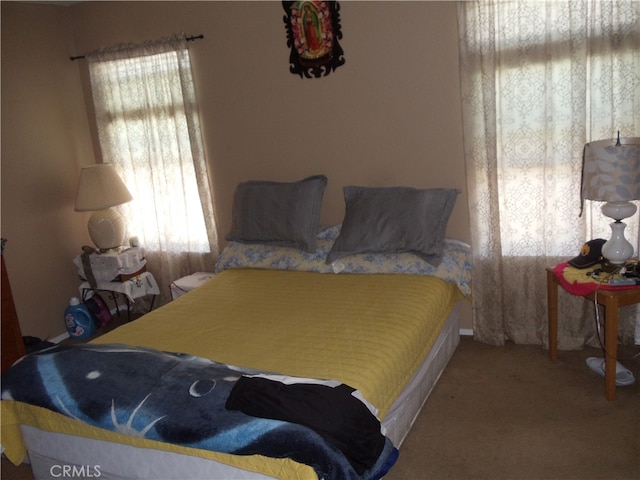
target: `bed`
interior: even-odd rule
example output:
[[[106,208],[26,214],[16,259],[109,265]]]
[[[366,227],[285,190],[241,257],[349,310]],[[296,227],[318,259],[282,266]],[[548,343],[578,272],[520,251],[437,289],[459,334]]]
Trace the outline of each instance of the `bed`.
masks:
[[[36,478],[59,478],[64,472],[86,477],[175,479],[224,478],[279,478],[283,479],[380,478],[389,470],[407,433],[459,342],[459,304],[471,295],[470,246],[441,236],[435,251],[421,252],[385,245],[363,246],[362,232],[356,232],[355,249],[350,231],[354,217],[345,216],[343,224],[320,228],[308,204],[288,200],[288,204],[302,207],[306,233],[292,244],[281,239],[296,237],[292,232],[264,235],[265,225],[259,226],[259,240],[250,235],[254,226],[246,224],[247,208],[255,212],[255,205],[237,195],[234,199],[234,217],[246,223],[233,227],[216,266],[216,276],[197,289],[83,346],[61,347],[17,363],[3,379],[2,408],[2,446],[7,457],[15,464],[29,458]],[[241,398],[263,412],[264,391],[240,390],[279,381],[277,391],[287,394],[286,415],[290,415],[293,387],[311,388],[315,400],[317,392],[346,387],[348,400],[369,423],[374,417],[372,430],[380,447],[374,458],[356,467],[354,450],[369,440],[349,437],[346,447],[335,438],[347,438],[349,418],[329,436],[321,427],[300,421],[242,409],[243,425],[200,435],[205,421],[190,430],[186,419],[199,409],[193,403],[182,403],[175,382],[162,373],[165,363],[172,365],[166,372],[181,372],[177,381],[188,380],[191,402],[224,387],[227,410],[232,398]],[[125,401],[130,389],[147,381],[156,389],[140,401],[140,390],[123,418],[114,406]],[[429,190],[428,202],[422,202],[448,217],[455,195],[447,191],[445,208]],[[313,208],[317,208],[320,176],[294,183],[306,200],[311,186],[316,189]],[[248,182],[250,194],[264,206],[264,188],[283,187],[272,182]],[[136,426],[145,409],[167,408],[166,414]],[[333,426],[340,412],[326,409],[336,401],[332,395],[320,414]],[[32,399],[34,378],[50,396],[47,400]],[[373,189],[374,195],[384,194],[384,210],[389,214],[389,196],[398,190]],[[215,447],[229,440],[231,430],[242,448]],[[192,382],[187,373],[202,375],[206,368],[208,383]],[[53,365],[72,365],[73,373],[48,370]],[[169,435],[165,425],[173,414],[180,419]],[[357,213],[357,209],[344,189],[348,212]],[[245,432],[257,430],[260,434],[244,444]],[[62,377],[61,387],[46,383],[54,376]],[[92,388],[100,378],[109,389]],[[422,191],[410,189],[412,204]],[[179,371],[175,362],[194,361]],[[176,437],[174,429],[189,431]],[[367,198],[368,209],[377,203]],[[81,379],[72,387],[69,378]],[[72,396],[81,390],[82,400]],[[109,429],[105,422],[121,428]],[[406,210],[406,198],[399,205]]]

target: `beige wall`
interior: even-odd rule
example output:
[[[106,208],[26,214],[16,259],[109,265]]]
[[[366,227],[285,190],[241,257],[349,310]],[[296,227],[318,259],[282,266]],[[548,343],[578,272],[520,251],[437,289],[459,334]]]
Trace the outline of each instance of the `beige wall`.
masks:
[[[23,34],[10,44],[16,58],[37,51],[52,71],[64,70],[64,82],[46,84],[47,103],[68,95],[67,104],[76,105],[81,94],[88,100],[88,118],[92,118],[85,63],[67,61],[71,31],[76,54],[119,43],[138,42],[181,31],[206,36],[190,45],[205,143],[215,193],[216,209],[221,239],[229,229],[232,194],[238,182],[250,179],[294,180],[322,172],[329,177],[322,215],[322,223],[340,223],[344,212],[342,186],[350,184],[377,186],[456,187],[462,190],[449,225],[449,235],[468,241],[470,236],[462,150],[458,64],[456,7],[454,2],[341,2],[341,20],[346,64],[322,79],[302,79],[290,73],[281,2],[215,2],[83,2],[70,7],[14,6],[22,15],[3,16],[3,100],[5,95],[5,23],[22,32],[36,30],[25,16],[33,15],[33,26],[42,16],[51,16],[53,26],[42,27],[52,38],[39,40],[27,48]],[[95,134],[92,148],[85,137],[91,121],[73,117],[73,121],[59,122],[44,134],[53,138],[79,136],[82,149],[67,147],[54,169],[67,172],[62,185],[56,184],[59,215],[72,225],[55,251],[57,268],[38,269],[47,286],[60,280],[58,269],[67,268],[66,289],[71,292],[75,286],[70,258],[86,240],[72,206],[78,167],[86,162],[88,148],[98,149]],[[3,236],[6,236],[4,202],[21,196],[18,184],[31,179],[20,177],[12,193],[5,195],[5,174],[13,176],[17,167],[5,171],[5,106],[3,101]],[[64,299],[48,305],[59,322]],[[14,214],[17,219],[33,214],[23,204]],[[39,67],[35,59],[21,69],[24,76]],[[45,53],[50,43],[61,44],[59,53]],[[15,135],[24,135],[29,125],[15,126]],[[23,90],[23,86],[15,83],[12,88]],[[69,23],[56,24],[58,17]]]
[[[70,17],[66,9],[49,5],[35,5],[1,2],[2,89],[1,138],[1,233],[8,241],[4,255],[23,334],[46,338],[55,337],[64,331],[63,312],[71,296],[78,295],[78,281],[71,260],[89,240],[86,231],[86,215],[72,211],[80,165],[94,163],[92,148],[77,66],[67,59],[73,51]]]
[[[72,8],[75,41],[79,53],[115,43],[143,41],[178,31],[206,36],[190,45],[207,151],[216,195],[218,219],[222,236],[229,230],[232,193],[237,183],[249,179],[295,180],[311,174],[324,173],[329,179],[321,221],[328,223],[340,222],[344,211],[342,187],[348,184],[374,185],[453,186],[465,190],[462,154],[456,11],[455,2],[342,2],[341,18],[346,64],[323,79],[302,79],[290,73],[281,2],[85,2]],[[450,225],[450,235],[469,240],[467,197],[460,196]]]

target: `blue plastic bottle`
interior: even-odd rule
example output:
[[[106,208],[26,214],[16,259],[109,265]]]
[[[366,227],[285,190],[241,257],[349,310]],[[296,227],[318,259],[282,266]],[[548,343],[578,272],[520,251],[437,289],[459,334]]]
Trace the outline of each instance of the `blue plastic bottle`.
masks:
[[[87,339],[94,335],[96,331],[96,324],[87,307],[80,302],[79,298],[73,297],[70,301],[68,306],[65,311],[64,316],[65,324],[70,337],[76,339]]]

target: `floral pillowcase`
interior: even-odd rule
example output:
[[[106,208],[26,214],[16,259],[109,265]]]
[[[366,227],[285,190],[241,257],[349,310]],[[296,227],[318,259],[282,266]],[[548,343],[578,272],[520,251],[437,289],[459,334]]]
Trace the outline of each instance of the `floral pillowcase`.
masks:
[[[341,258],[330,264],[326,264],[327,257],[340,232],[340,224],[329,227],[321,228],[317,235],[317,243],[315,251],[307,252],[296,248],[262,244],[251,244],[235,242],[229,242],[218,259],[215,270],[218,273],[230,268],[248,268],[305,271],[323,273],[393,274],[410,274],[434,276],[457,285],[464,297],[471,296],[471,249],[468,244],[454,239],[445,238],[442,260],[438,266],[434,266],[413,253],[362,253]]]

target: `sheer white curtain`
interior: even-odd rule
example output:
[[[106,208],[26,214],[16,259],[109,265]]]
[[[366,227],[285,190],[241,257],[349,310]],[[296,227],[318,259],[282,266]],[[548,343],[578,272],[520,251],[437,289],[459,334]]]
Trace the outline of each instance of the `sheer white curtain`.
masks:
[[[94,52],[86,56],[89,67],[98,130],[103,161],[113,163],[134,197],[131,203],[119,207],[127,220],[128,234],[137,237],[147,253],[148,266],[162,286],[163,300],[167,300],[170,282],[184,275],[198,271],[212,271],[218,250],[212,197],[198,118],[198,111],[188,48],[184,35],[176,35],[170,38],[138,45],[126,45]]]
[[[583,145],[589,141],[614,138],[619,129],[621,136],[640,136],[640,2],[630,0],[608,1],[527,1],[485,0],[458,2],[465,158],[470,201],[472,240],[474,251],[474,333],[479,340],[498,345],[509,339],[517,343],[547,344],[546,268],[577,255],[585,240],[610,237],[608,221],[600,212],[600,202],[586,202],[585,213],[580,217],[580,186]],[[595,332],[593,304],[561,292],[559,344],[561,348],[579,348],[589,341]],[[636,310],[629,307],[621,313],[621,330],[624,341],[634,338]],[[638,251],[638,215],[628,220],[627,237]]]

